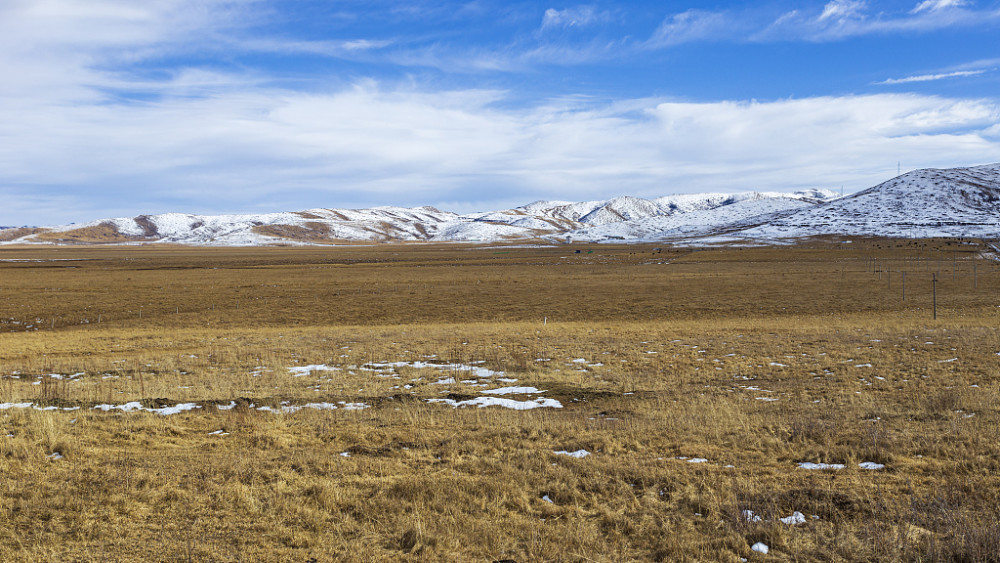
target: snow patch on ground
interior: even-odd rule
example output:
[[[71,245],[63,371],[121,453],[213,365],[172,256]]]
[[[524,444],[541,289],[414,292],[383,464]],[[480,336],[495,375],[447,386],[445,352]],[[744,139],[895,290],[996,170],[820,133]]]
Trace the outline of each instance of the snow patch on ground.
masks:
[[[315,364],[317,365],[298,366],[289,368],[289,372],[292,376],[297,377],[305,376],[315,371],[338,371],[341,369],[339,368],[322,364]]]
[[[885,465],[873,462],[862,462],[858,464],[859,468],[867,470],[880,470],[885,468]]]
[[[537,394],[546,392],[533,387],[505,387],[482,391],[483,394],[500,395],[515,394]]]
[[[586,449],[582,449],[571,452],[563,450],[559,451],[552,452],[557,455],[567,456],[577,458],[583,458],[591,454]]]
[[[365,364],[364,368],[375,369],[396,369],[402,367],[408,367],[416,369],[435,369],[444,371],[467,372],[478,378],[491,378],[506,375],[501,371],[495,371],[485,368],[477,366],[461,364],[441,364],[418,361],[398,361],[400,362],[376,363]]]
[[[801,512],[795,511],[792,515],[784,518],[779,518],[779,521],[787,525],[795,525],[802,524],[806,522],[806,518]]]
[[[798,464],[799,469],[814,470],[840,470],[845,468],[845,465],[841,464],[814,463],[810,462],[802,462]]]
[[[461,401],[456,401],[452,399],[426,399],[430,403],[440,403],[449,405],[456,408],[474,406],[480,408],[495,406],[517,410],[529,410],[537,408],[563,408],[562,404],[556,399],[538,398],[534,400],[524,401],[519,401],[496,397],[478,397],[478,398]]]

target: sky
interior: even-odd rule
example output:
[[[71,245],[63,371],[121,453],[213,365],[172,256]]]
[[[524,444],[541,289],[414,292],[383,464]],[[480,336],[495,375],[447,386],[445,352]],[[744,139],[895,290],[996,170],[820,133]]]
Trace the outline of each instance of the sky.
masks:
[[[502,209],[540,200],[593,200],[625,195],[656,197],[675,193],[865,189],[910,169],[1000,163],[1000,0],[777,0],[701,3],[664,0],[625,2],[378,0],[0,0],[0,225],[48,225],[154,213],[252,213],[319,208],[431,205],[458,213]]]

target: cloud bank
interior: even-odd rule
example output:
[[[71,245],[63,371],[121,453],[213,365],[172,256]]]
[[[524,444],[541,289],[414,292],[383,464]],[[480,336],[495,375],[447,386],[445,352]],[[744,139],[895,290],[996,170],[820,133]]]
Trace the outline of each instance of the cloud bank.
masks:
[[[991,161],[1000,153],[1000,107],[995,102],[897,94],[756,101],[688,102],[648,99],[595,103],[564,100],[516,110],[505,106],[505,92],[476,90],[426,91],[387,88],[366,80],[344,90],[308,95],[279,89],[225,92],[196,98],[176,97],[146,104],[118,105],[99,104],[27,113],[0,107],[0,181],[24,194],[56,185],[59,203],[73,202],[60,217],[35,216],[17,223],[88,219],[107,214],[109,206],[126,213],[177,211],[250,211],[385,204],[418,205],[450,201],[525,202],[538,198],[583,199],[625,194],[652,196],[678,192],[846,186],[856,190],[886,179],[899,160],[911,167],[971,164]],[[52,211],[34,196],[32,205]]]

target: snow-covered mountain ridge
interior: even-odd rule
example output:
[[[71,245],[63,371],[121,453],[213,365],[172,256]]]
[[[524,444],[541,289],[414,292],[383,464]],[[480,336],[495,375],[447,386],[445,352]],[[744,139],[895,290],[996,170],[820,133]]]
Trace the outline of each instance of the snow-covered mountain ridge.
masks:
[[[982,166],[948,169],[925,169],[909,172],[851,196],[788,215],[745,231],[740,235],[755,238],[796,237],[829,234],[844,234],[898,237],[971,237],[994,238],[1000,235],[1000,163]]]
[[[0,243],[168,243],[198,245],[248,246],[278,244],[330,244],[359,242],[418,241],[493,241],[527,239],[594,241],[665,241],[704,238],[764,241],[827,234],[899,236],[964,236],[995,237],[1000,235],[1000,164],[967,168],[916,170],[842,199],[826,189],[790,193],[760,192],[677,195],[648,199],[626,196],[586,202],[538,201],[512,209],[461,215],[427,206],[415,208],[381,207],[366,209],[312,209],[296,212],[226,215],[198,215],[175,213],[98,220],[86,224],[0,230]]]

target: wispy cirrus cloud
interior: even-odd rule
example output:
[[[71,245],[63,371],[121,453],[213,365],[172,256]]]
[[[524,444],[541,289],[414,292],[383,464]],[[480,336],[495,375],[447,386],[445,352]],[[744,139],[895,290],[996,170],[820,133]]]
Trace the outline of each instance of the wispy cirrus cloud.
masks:
[[[841,22],[849,20],[858,20],[866,18],[867,4],[864,0],[832,0],[825,5],[823,10],[816,21],[820,22],[831,21],[836,21]]]
[[[917,75],[900,78],[891,78],[875,83],[882,85],[891,85],[933,81],[954,78],[967,77],[979,75],[983,74],[987,72],[984,68],[979,70],[957,71],[942,73]]]
[[[728,11],[711,11],[696,9],[692,9],[668,17],[663,21],[649,39],[645,42],[645,46],[652,48],[667,47],[691,42],[717,40],[723,39],[728,40],[738,39],[748,30],[745,22],[741,21],[732,13]]]
[[[832,41],[865,35],[929,31],[954,27],[978,27],[1000,24],[1000,9],[974,9],[969,2],[962,0],[926,0],[915,5],[911,10],[894,12],[881,10],[875,11],[866,0],[830,0],[819,10],[795,9],[774,16],[764,7],[737,12],[731,9],[713,11],[694,9],[667,16],[646,43],[647,47],[667,47],[699,41],[761,42],[782,41]]]
[[[583,5],[579,6],[571,7],[560,10],[552,8],[547,9],[544,13],[540,29],[584,27],[596,23],[608,21],[612,18],[610,12],[602,11],[591,5]]]
[[[396,40],[386,39],[308,40],[303,40],[268,38],[247,38],[233,37],[225,39],[226,44],[243,52],[264,52],[288,54],[307,54],[324,56],[336,58],[352,58],[356,56],[375,51],[383,50],[395,44]]]
[[[932,12],[952,8],[960,7],[969,5],[971,3],[966,0],[923,0],[910,11],[914,14],[928,11]]]
[[[905,12],[873,11],[865,0],[832,0],[826,3],[819,15],[801,10],[786,12],[752,37],[758,41],[787,40],[830,41],[865,35],[931,31],[949,28],[986,26],[1000,23],[1000,9],[966,9],[969,3],[961,0],[926,0],[915,5],[913,9]]]

